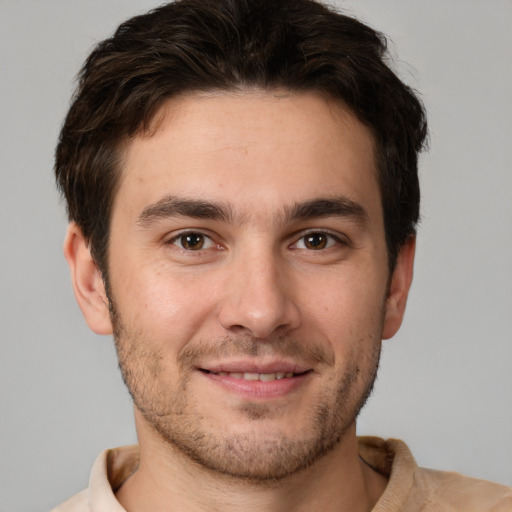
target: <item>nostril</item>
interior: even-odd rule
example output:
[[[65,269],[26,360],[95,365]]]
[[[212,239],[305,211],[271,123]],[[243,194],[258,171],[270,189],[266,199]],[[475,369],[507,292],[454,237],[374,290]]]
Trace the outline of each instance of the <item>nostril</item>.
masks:
[[[244,327],[244,326],[239,324],[235,324],[235,325],[228,326],[228,329],[231,333],[236,334],[244,334],[244,333],[249,331],[248,328]]]

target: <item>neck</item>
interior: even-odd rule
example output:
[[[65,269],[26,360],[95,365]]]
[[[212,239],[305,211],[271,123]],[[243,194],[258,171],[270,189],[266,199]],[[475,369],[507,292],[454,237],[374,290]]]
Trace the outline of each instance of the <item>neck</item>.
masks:
[[[312,510],[366,512],[371,510],[384,490],[387,480],[374,471],[359,458],[354,424],[332,451],[301,472],[275,482],[256,483],[227,476],[205,469],[173,447],[166,444],[152,431],[138,428],[140,451],[140,463],[137,470],[122,486],[116,494],[118,500],[128,512],[141,512],[147,510],[154,512],[193,512],[220,511],[227,512],[243,510],[247,512],[303,512]]]

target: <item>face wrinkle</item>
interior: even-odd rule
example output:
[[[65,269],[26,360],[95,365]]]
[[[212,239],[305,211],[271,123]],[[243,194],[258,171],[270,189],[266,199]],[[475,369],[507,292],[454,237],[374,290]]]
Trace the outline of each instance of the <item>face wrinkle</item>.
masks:
[[[168,445],[182,453],[208,472],[231,478],[240,479],[255,485],[276,482],[305,470],[333,449],[341,440],[348,429],[353,423],[372,391],[378,368],[381,344],[375,342],[379,333],[373,333],[366,339],[361,339],[360,343],[370,344],[372,350],[366,354],[363,361],[355,361],[356,354],[350,354],[348,369],[336,387],[334,397],[329,397],[325,391],[315,406],[314,418],[303,440],[290,440],[280,434],[271,439],[258,439],[256,424],[254,432],[233,435],[228,438],[215,438],[204,429],[198,427],[205,419],[197,410],[187,411],[186,397],[189,378],[184,370],[192,368],[202,358],[207,356],[262,355],[300,356],[304,360],[313,364],[334,365],[334,354],[319,346],[310,347],[284,336],[262,341],[245,336],[237,337],[226,337],[215,344],[203,342],[192,346],[186,346],[180,351],[178,368],[183,376],[174,397],[164,397],[161,393],[154,398],[149,397],[147,375],[156,378],[158,373],[164,372],[163,357],[158,353],[145,351],[141,333],[132,333],[124,324],[110,295],[110,309],[119,364],[123,378],[137,408],[148,423]],[[280,414],[267,404],[249,403],[238,408],[250,419],[257,422]],[[355,404],[346,402],[360,379],[366,379]],[[159,410],[159,404],[165,404],[168,410]]]
[[[282,190],[287,173],[266,171],[250,174],[254,163],[231,162],[232,152],[218,154],[212,165],[208,144],[189,174],[171,174],[163,163],[171,159],[181,169],[191,155],[182,146],[170,148],[168,135],[162,133],[149,141],[137,141],[120,195],[139,212],[155,197],[155,189],[186,191],[211,199],[209,175],[201,170],[217,165],[224,184],[221,194],[212,194],[215,200],[236,198],[233,208],[248,215],[263,215],[266,222],[272,219],[267,212],[283,215],[283,205],[290,203],[308,205],[300,214],[332,213],[331,204],[319,203],[314,198],[327,198],[335,189],[340,197],[352,197],[367,213],[366,229],[356,231],[366,243],[349,249],[350,258],[336,257],[336,267],[316,265],[313,270],[324,285],[308,291],[309,281],[300,280],[302,270],[316,261],[291,252],[292,263],[299,262],[293,298],[302,309],[305,322],[303,327],[286,318],[270,335],[255,339],[243,334],[254,331],[245,316],[220,321],[211,311],[220,306],[211,301],[225,299],[221,292],[202,298],[196,291],[202,286],[219,287],[230,280],[227,266],[220,276],[204,266],[197,272],[180,273],[182,262],[170,256],[168,272],[162,275],[153,268],[164,257],[157,251],[151,252],[139,226],[133,226],[133,211],[118,209],[111,222],[118,228],[110,247],[113,291],[109,290],[112,321],[120,367],[140,418],[139,440],[151,439],[165,450],[169,462],[184,469],[191,460],[215,477],[228,477],[263,484],[286,478],[307,468],[332,451],[351,433],[357,413],[371,391],[377,369],[385,316],[386,281],[390,273],[385,262],[385,244],[378,190],[369,163],[356,157],[368,149],[368,134],[357,123],[339,139],[339,125],[333,126],[329,116],[321,126],[297,123],[295,104],[280,106],[294,128],[293,134],[275,130],[274,124],[261,123],[266,135],[255,141],[254,148],[279,158],[282,169],[301,169],[302,161],[313,160],[285,194]],[[258,357],[258,365],[284,355],[287,364],[311,364],[313,371],[300,392],[266,405],[221,390],[210,377],[200,374],[201,365],[215,364],[222,367],[223,357],[242,356],[242,362]],[[340,158],[346,172],[341,175],[317,162],[318,145],[300,144],[293,153],[275,145],[275,141],[297,140],[296,126],[306,126],[302,139],[325,128],[340,144],[332,159]],[[248,118],[255,106],[248,100],[234,108],[233,103],[217,102],[209,110],[223,113],[235,127],[240,116]],[[200,137],[205,105],[198,109],[195,104],[191,116],[181,120],[179,127],[187,137]],[[148,159],[146,195],[141,196],[138,178],[141,159]],[[322,108],[312,97],[300,102],[302,107]],[[353,218],[354,207],[341,211],[344,222]],[[268,222],[267,227],[274,238],[281,236],[274,223]],[[126,251],[133,248],[137,257],[126,260]],[[252,193],[239,195],[238,188],[241,184]],[[192,282],[195,292],[180,288]],[[302,157],[298,163],[295,154],[304,148]],[[251,200],[257,191],[260,198],[257,203]],[[239,135],[227,132],[227,140]],[[117,309],[113,299],[122,299]],[[217,333],[209,339],[207,332]],[[264,102],[257,108],[268,108]]]

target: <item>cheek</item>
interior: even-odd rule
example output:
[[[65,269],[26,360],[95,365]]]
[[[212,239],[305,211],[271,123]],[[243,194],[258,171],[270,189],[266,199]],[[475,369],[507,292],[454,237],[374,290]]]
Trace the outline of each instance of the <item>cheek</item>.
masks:
[[[324,279],[317,279],[314,288],[315,292],[307,291],[302,294],[302,302],[304,309],[309,311],[311,316],[318,319],[321,324],[333,330],[345,331],[349,328],[357,326],[363,328],[373,318],[381,318],[382,314],[386,288],[384,280],[379,277],[368,272],[363,279],[359,279],[356,273],[348,272],[335,278],[331,275]]]
[[[370,350],[381,341],[384,311],[385,289],[384,282],[379,286],[370,285],[368,280],[353,276],[323,281],[318,281],[315,294],[305,294],[302,301],[303,325],[315,336],[319,335],[332,346],[339,364],[344,364],[352,355],[354,350],[361,351]],[[372,276],[375,280],[378,276]]]
[[[154,343],[165,344],[172,342],[173,347],[181,346],[194,336],[196,332],[211,312],[213,307],[214,298],[204,292],[210,288],[204,283],[178,272],[165,271],[165,268],[140,269],[126,274],[119,272],[112,284],[112,290],[115,302],[121,316],[130,326],[131,330],[135,330],[142,333]]]

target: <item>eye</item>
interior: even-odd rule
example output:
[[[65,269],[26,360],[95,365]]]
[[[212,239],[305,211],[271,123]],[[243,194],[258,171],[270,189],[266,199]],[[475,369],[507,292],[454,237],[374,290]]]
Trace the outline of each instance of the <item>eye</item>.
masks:
[[[316,251],[326,249],[334,246],[341,241],[336,237],[327,233],[323,232],[311,232],[301,237],[295,245],[295,248],[300,249],[304,249]]]
[[[211,238],[201,233],[197,232],[185,232],[187,233],[182,233],[170,240],[169,244],[170,243],[182,249],[189,251],[197,251],[212,248],[215,244]]]

